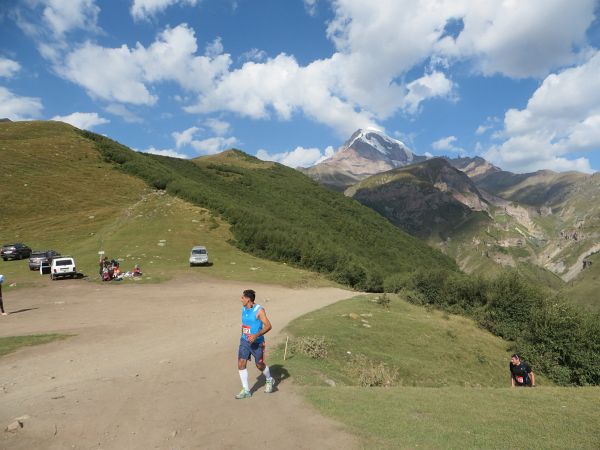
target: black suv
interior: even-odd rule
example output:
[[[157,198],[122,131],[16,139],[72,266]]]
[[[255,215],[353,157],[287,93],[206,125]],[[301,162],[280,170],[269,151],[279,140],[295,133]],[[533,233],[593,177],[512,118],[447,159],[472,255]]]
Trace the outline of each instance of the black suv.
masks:
[[[29,261],[29,266],[30,270],[39,270],[42,264],[46,265],[50,264],[53,258],[60,256],[60,253],[53,250],[48,250],[44,251],[36,251],[32,252]]]
[[[31,255],[32,251],[29,247],[24,244],[20,243],[16,243],[12,244],[7,244],[2,247],[0,251],[0,255],[5,262],[9,259],[20,259],[27,258]]]

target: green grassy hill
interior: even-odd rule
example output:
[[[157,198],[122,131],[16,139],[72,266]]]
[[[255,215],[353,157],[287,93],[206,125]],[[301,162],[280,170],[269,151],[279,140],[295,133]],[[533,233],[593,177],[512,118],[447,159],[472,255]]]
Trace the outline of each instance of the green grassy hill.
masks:
[[[219,214],[222,219],[230,224],[236,245],[243,250],[258,256],[326,274],[334,281],[366,290],[381,290],[384,278],[396,273],[412,271],[419,266],[437,266],[456,271],[456,266],[450,258],[396,228],[378,214],[341,194],[329,191],[299,172],[275,163],[266,163],[237,150],[227,151],[220,155],[201,158],[192,161],[137,153],[107,138],[88,132],[81,132],[82,136],[95,142],[105,161],[113,163],[124,172],[137,176],[152,186]]]
[[[115,169],[113,165],[102,160],[93,142],[82,137],[74,127],[57,122],[17,122],[0,124],[0,151],[4,173],[0,180],[0,244],[23,241],[35,250],[52,249],[75,257],[79,271],[95,278],[97,271],[98,251],[104,250],[108,256],[122,259],[121,268],[131,270],[135,264],[140,264],[145,275],[141,282],[153,282],[184,275],[205,274],[223,278],[274,283],[296,286],[310,284],[332,284],[316,274],[252,256],[229,244],[233,238],[228,225],[209,211],[150,187],[138,178]],[[39,285],[49,281],[35,272],[30,272],[26,260],[0,262],[0,270],[7,278],[6,290],[12,283],[18,286]],[[207,245],[213,266],[189,269],[188,258],[192,245]]]
[[[337,419],[358,435],[364,448],[568,448],[594,449],[600,445],[600,426],[597,420],[597,407],[600,396],[600,388],[558,388],[537,372],[537,389],[511,389],[508,371],[509,356],[508,343],[478,328],[471,320],[410,304],[395,296],[390,297],[389,310],[381,305],[381,297],[365,296],[341,302],[297,319],[286,329],[291,337],[287,358],[283,360],[283,345],[277,352],[274,367],[282,373],[287,373],[302,389],[306,396],[320,411]]]
[[[600,253],[596,253],[586,259],[593,264],[581,272],[578,277],[566,286],[562,291],[566,297],[579,304],[596,311],[600,311]]]

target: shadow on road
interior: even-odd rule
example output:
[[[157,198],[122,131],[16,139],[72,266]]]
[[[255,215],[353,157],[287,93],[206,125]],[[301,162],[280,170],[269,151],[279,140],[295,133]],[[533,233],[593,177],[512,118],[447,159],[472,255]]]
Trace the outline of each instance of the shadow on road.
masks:
[[[19,310],[8,312],[9,315],[21,313],[25,312],[40,309],[37,307],[33,307],[31,308],[24,308]]]
[[[279,384],[285,380],[290,377],[289,373],[285,367],[279,364],[269,366],[271,375],[275,380],[275,384],[273,388],[273,393],[277,392]],[[257,377],[256,381],[250,390],[252,394],[254,393],[264,386],[266,380],[263,374]]]

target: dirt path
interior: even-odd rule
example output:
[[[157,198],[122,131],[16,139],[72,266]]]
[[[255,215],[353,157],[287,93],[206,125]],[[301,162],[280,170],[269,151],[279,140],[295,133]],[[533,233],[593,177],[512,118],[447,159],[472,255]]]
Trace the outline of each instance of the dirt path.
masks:
[[[233,398],[240,388],[236,365],[241,291],[249,286],[227,281],[183,281],[160,285],[98,285],[80,279],[51,282],[47,288],[17,291],[4,298],[7,310],[18,312],[0,318],[0,336],[56,332],[77,334],[67,340],[21,350],[0,358],[0,427],[4,429],[15,418],[28,414],[23,428],[14,433],[0,431],[0,449],[175,449],[259,447],[309,449],[354,447],[357,442],[336,423],[321,416],[301,399],[291,382],[283,379],[275,393],[269,395],[262,393],[262,382],[251,399],[239,401]],[[350,292],[332,288],[296,290],[273,286],[255,286],[257,301],[265,307],[275,328],[267,338],[270,344],[282,338],[278,333],[290,320],[307,312],[350,296]],[[250,371],[251,383],[259,373],[253,366]],[[273,368],[276,373],[283,373],[286,368]]]

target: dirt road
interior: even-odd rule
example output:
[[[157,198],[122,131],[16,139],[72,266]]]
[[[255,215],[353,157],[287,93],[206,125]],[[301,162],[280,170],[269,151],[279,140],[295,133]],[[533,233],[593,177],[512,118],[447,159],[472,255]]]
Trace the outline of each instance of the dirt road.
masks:
[[[215,280],[169,282],[161,285],[100,285],[82,280],[66,280],[51,283],[45,288],[21,290],[4,296],[7,310],[14,313],[0,318],[0,336],[57,332],[77,335],[66,340],[24,349],[0,358],[0,448],[13,449],[221,449],[251,447],[310,449],[354,447],[357,442],[336,423],[321,416],[303,401],[290,381],[284,378],[274,394],[263,394],[263,380],[251,399],[235,401],[234,396],[240,388],[236,364],[240,322],[240,292],[249,285]],[[252,285],[257,292],[257,302],[264,306],[275,328],[267,337],[268,345],[281,338],[278,333],[290,320],[309,311],[351,296],[350,292],[332,288],[296,290],[273,286]],[[14,433],[2,431],[14,418],[28,415],[23,428]],[[253,365],[249,370],[252,383],[259,373]],[[284,367],[273,367],[274,374],[286,373]]]

